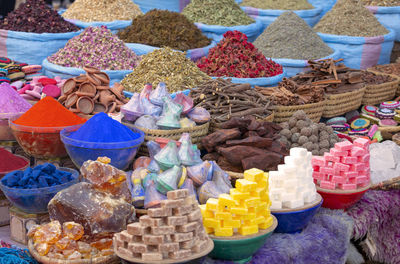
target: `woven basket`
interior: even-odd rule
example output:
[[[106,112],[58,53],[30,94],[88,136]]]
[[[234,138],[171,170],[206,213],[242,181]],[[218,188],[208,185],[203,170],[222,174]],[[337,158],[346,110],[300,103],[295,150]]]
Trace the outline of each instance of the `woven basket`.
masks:
[[[278,123],[282,123],[288,121],[291,116],[297,111],[299,110],[303,110],[312,121],[318,123],[320,120],[325,108],[326,101],[320,101],[322,102],[301,105],[287,106],[278,105],[274,110],[275,115],[274,120],[274,122]]]
[[[71,260],[52,259],[45,256],[41,256],[34,248],[32,240],[29,240],[28,245],[29,252],[39,263],[46,264],[116,264],[120,263],[120,259],[115,254],[113,255],[100,257],[93,259]]]
[[[342,115],[350,111],[358,109],[361,105],[361,104],[366,88],[364,87],[355,91],[345,93],[337,94],[325,94],[326,99],[326,103],[324,112],[322,116],[326,118],[334,117]]]
[[[381,132],[383,139],[388,140],[392,140],[394,135],[399,132],[400,132],[400,126],[389,126],[387,127],[379,127],[379,131]]]
[[[394,98],[399,86],[400,81],[400,77],[393,75],[382,73],[377,71],[369,70],[368,71],[373,73],[377,75],[389,75],[396,80],[393,80],[393,81],[381,84],[373,85],[367,85],[366,88],[362,102],[363,105],[375,105],[390,100]]]
[[[262,121],[269,122],[274,122],[275,120],[275,114],[273,111],[270,115],[263,119],[262,120]],[[219,127],[219,124],[215,123],[216,122],[211,122],[210,127],[210,133],[212,133],[216,131]]]
[[[386,181],[381,182],[377,184],[372,185],[371,189],[376,190],[382,190],[386,191],[393,190],[399,190],[400,188],[400,177],[396,177]]]
[[[374,73],[382,73],[387,74],[389,73],[382,72],[376,69],[373,68],[375,67],[373,67],[366,70]],[[399,84],[396,91],[395,95],[398,96],[400,96],[400,82]],[[400,67],[400,61],[398,60],[397,59],[396,63],[390,64],[388,65],[395,65],[399,67]],[[398,77],[400,77],[400,75],[396,74],[390,74]]]
[[[183,133],[190,133],[191,138],[192,140],[192,144],[196,144],[200,149],[201,145],[201,139],[208,134],[210,123],[208,122],[204,124],[199,126],[195,126],[194,128],[186,128],[170,130],[162,130],[148,129],[140,127],[137,127],[132,124],[124,123],[123,124],[129,127],[134,127],[141,130],[145,133],[145,140],[138,151],[139,155],[144,155],[148,154],[147,147],[145,143],[148,141],[154,140],[157,138],[166,138],[174,140],[179,140]]]

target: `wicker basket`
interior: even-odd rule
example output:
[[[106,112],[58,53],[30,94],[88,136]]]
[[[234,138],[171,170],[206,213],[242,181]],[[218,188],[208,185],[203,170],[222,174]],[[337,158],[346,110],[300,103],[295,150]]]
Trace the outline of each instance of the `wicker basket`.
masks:
[[[399,86],[400,81],[400,77],[371,70],[367,70],[377,75],[389,75],[396,80],[393,80],[393,81],[381,84],[373,85],[367,85],[366,88],[362,102],[363,105],[375,105],[390,100],[394,98]]]
[[[366,70],[374,73],[380,73],[387,74],[389,73],[382,72],[378,70],[373,67]],[[387,65],[392,65],[398,67],[400,67],[400,61],[398,60],[397,59],[396,63],[389,64]],[[400,82],[399,84],[396,91],[395,95],[398,96],[400,96]],[[398,77],[400,77],[400,75],[396,74],[390,74]]]
[[[157,138],[166,138],[174,140],[179,140],[183,133],[190,133],[193,144],[197,144],[200,149],[201,143],[202,138],[208,134],[210,123],[208,122],[205,124],[191,128],[186,128],[170,130],[162,130],[148,129],[140,127],[136,127],[132,124],[124,123],[123,124],[129,127],[133,127],[137,128],[141,130],[145,133],[145,139],[144,144],[142,144],[139,150],[139,155],[144,155],[148,154],[147,147],[145,143],[148,141],[154,140]]]
[[[326,103],[324,112],[322,116],[328,118],[339,116],[344,114],[350,111],[358,109],[361,105],[361,104],[366,88],[364,87],[355,91],[345,93],[337,94],[325,94],[326,99]]]
[[[291,116],[297,111],[299,110],[303,110],[312,121],[318,123],[320,120],[325,108],[326,101],[320,101],[322,102],[300,105],[290,106],[286,106],[278,105],[274,110],[275,115],[274,120],[274,122],[278,123],[282,123],[288,121]]]
[[[47,257],[48,256],[41,256],[34,248],[32,240],[29,240],[28,245],[29,252],[39,263],[48,264],[116,264],[120,263],[120,259],[115,254],[113,255],[100,257],[93,259],[71,260],[52,259]]]
[[[400,177],[396,177],[386,181],[381,182],[377,184],[372,185],[371,189],[376,190],[382,190],[386,191],[393,190],[399,190],[400,188]]]
[[[393,136],[397,133],[400,132],[400,126],[389,126],[387,127],[379,127],[379,129],[378,129],[381,133],[384,140],[392,140]]]

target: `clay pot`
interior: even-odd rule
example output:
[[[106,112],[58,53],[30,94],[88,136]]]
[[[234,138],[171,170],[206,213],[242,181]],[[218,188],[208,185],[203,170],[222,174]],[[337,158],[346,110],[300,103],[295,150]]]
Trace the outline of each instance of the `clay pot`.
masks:
[[[99,99],[100,96],[100,92],[98,90],[94,98],[93,99],[94,103],[95,102]]]
[[[100,92],[100,96],[99,100],[102,104],[107,105],[109,105],[109,103],[115,101],[116,99],[115,95],[112,95],[109,91],[105,90]]]
[[[70,111],[74,113],[80,113],[80,111],[78,109],[74,108],[69,108]]]
[[[110,103],[108,106],[108,111],[106,112],[110,113],[113,113],[115,111],[117,104],[116,102],[112,102],[114,103]]]
[[[100,71],[99,69],[92,67],[88,66],[84,66],[83,69],[84,70],[88,73],[92,73],[91,74],[95,73],[99,73]]]
[[[97,86],[97,88],[96,86],[97,90],[108,90],[111,88],[108,86]]]
[[[84,93],[85,96],[94,97],[97,91],[96,86],[89,82],[85,82],[81,84],[80,84],[79,88],[79,92],[82,93]]]
[[[105,105],[101,103],[96,103],[94,104],[94,108],[93,112],[96,113],[102,112],[107,113],[108,107]]]
[[[88,72],[87,76],[89,81],[96,86],[98,86],[102,84],[102,81],[95,76],[94,74],[89,74]]]
[[[77,102],[76,104],[79,111],[84,114],[90,114],[93,112],[94,108],[94,103],[92,99],[88,97],[80,97]]]
[[[82,83],[86,81],[87,81],[87,76],[83,74],[82,74],[78,76],[73,78],[73,79],[77,84]]]
[[[67,97],[67,95],[63,95],[58,98],[58,102],[62,104],[66,101]]]
[[[77,82],[76,84],[75,78],[71,78],[67,80],[64,84],[62,90],[64,95],[68,95],[74,92],[76,88]]]
[[[97,79],[101,81],[101,83],[105,85],[109,85],[110,81],[110,80],[109,76],[105,73],[103,72],[99,72],[101,73],[95,73],[94,75]]]
[[[70,94],[67,98],[65,102],[65,107],[67,108],[71,108],[76,103],[78,99],[78,94],[77,96],[74,92],[74,94]]]

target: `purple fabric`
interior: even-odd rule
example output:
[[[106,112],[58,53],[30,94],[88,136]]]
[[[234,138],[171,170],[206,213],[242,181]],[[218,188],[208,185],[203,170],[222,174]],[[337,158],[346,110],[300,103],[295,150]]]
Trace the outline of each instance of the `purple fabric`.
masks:
[[[363,45],[361,58],[361,62],[360,69],[366,69],[374,65],[377,65],[379,60],[382,48],[382,44],[384,41],[384,36],[379,36],[375,37],[366,37],[365,40],[366,43]]]
[[[180,13],[190,2],[190,0],[180,0],[179,3],[179,7]]]
[[[267,239],[265,244],[253,257],[250,264],[283,264],[287,263],[296,264],[314,264],[327,263],[334,264],[336,263],[341,264],[345,263],[347,250],[351,235],[353,223],[351,218],[342,211],[336,210],[332,210],[321,208],[308,225],[301,233],[293,234],[280,234],[274,233],[271,237]],[[228,261],[213,260],[206,258],[201,264],[216,264],[233,263]]]
[[[377,6],[367,6],[366,8],[372,13],[374,14],[377,13],[379,7]]]
[[[362,245],[369,258],[375,261],[387,263],[400,263],[400,190],[390,191],[372,191],[372,190],[365,193],[365,194],[357,204],[348,210],[347,214],[351,216],[354,220],[354,230],[353,237],[356,239],[360,239],[367,235],[369,243],[362,242]]]

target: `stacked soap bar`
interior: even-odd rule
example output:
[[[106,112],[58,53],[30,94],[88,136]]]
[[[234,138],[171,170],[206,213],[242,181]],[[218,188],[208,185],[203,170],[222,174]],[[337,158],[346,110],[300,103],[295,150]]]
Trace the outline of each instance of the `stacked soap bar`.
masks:
[[[336,143],[334,148],[331,149],[329,153],[325,153],[324,156],[314,156],[312,159],[314,182],[324,189],[329,189],[354,190],[358,188],[367,186],[370,181],[370,166],[369,139],[359,138],[352,143],[347,141]]]
[[[167,200],[161,201],[161,207],[148,209],[148,215],[141,216],[138,222],[128,225],[126,230],[119,233],[114,236],[114,242],[119,253],[131,258],[138,258],[144,261],[159,261],[167,259],[172,259],[177,260],[187,258],[206,249],[210,241],[206,233],[202,223],[202,216],[196,197],[187,195],[189,194],[188,189],[181,189],[167,192]]]
[[[203,218],[203,223],[207,232],[216,236],[231,236],[238,232],[241,235],[249,235],[258,233],[259,229],[268,229],[274,222],[269,210],[270,204],[268,193],[268,174],[258,169],[252,169],[244,172],[244,179],[240,179],[236,181],[236,188],[230,189],[230,194],[221,194],[218,199],[210,198],[205,205],[200,205],[201,211]]]
[[[312,169],[311,162],[312,154],[305,149],[306,148],[290,148],[290,155],[285,157],[285,164],[278,165],[278,171],[270,171],[269,176],[269,192],[271,200],[271,210],[276,210],[288,208],[292,209],[304,206],[305,204],[313,202],[316,198],[316,190],[312,176],[313,171]]]

